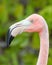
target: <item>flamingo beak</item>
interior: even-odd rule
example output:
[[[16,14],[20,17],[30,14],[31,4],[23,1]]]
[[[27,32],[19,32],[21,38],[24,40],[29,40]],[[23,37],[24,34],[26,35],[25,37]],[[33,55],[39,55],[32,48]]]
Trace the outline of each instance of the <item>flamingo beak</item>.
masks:
[[[7,48],[9,46],[11,42],[14,38],[11,34],[10,28],[7,33],[6,43],[7,41]]]
[[[7,38],[6,43],[7,41],[7,47],[8,47],[16,35],[20,34],[31,25],[31,22],[28,20],[23,20],[19,22],[14,24],[11,26],[10,27],[7,34]]]

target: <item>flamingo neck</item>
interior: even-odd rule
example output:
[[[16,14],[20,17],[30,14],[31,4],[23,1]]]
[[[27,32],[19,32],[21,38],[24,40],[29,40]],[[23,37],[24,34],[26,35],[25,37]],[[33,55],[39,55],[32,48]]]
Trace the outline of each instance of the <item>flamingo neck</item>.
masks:
[[[37,65],[47,65],[48,58],[49,50],[49,38],[48,29],[47,29],[43,31],[39,34],[40,38],[40,50],[38,60]]]

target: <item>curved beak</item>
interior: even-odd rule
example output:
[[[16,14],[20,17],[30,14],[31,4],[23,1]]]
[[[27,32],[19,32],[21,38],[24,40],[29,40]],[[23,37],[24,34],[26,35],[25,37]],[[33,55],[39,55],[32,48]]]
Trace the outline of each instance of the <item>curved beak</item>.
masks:
[[[7,48],[9,46],[11,42],[14,38],[11,34],[10,28],[7,33],[6,41],[7,43]]]
[[[7,34],[7,38],[6,43],[7,41],[7,47],[8,47],[16,35],[20,34],[31,25],[31,22],[28,20],[23,20],[19,22],[14,24],[11,26],[10,27]]]

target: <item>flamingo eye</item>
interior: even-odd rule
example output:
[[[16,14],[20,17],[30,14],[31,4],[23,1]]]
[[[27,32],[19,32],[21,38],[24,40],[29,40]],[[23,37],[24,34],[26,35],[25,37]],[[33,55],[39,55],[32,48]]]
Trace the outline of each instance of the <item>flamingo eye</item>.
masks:
[[[33,23],[33,20],[29,21],[32,23]]]

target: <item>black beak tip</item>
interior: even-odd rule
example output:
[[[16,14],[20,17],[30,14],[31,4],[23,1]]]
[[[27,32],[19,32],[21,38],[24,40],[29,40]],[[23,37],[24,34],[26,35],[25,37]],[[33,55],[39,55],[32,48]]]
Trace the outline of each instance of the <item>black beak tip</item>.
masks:
[[[11,34],[10,28],[7,33],[6,41],[7,45],[8,48],[14,38]]]

